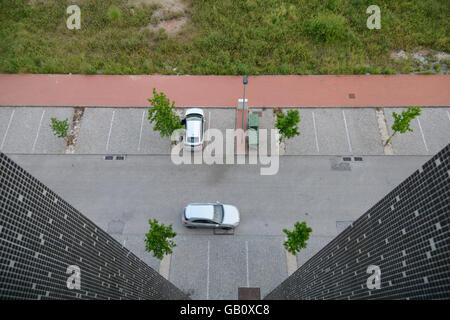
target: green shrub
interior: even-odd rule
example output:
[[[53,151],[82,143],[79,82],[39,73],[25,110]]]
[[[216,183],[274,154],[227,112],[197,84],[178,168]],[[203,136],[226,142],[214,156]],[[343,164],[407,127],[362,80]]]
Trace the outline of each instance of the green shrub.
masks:
[[[50,126],[53,131],[54,135],[58,137],[59,138],[63,138],[67,137],[68,129],[69,129],[68,118],[67,118],[64,120],[57,120],[56,118],[52,117]]]
[[[161,260],[165,254],[172,254],[172,248],[176,246],[176,245],[172,239],[177,235],[172,229],[172,223],[167,227],[163,224],[159,224],[157,220],[153,219],[154,220],[149,220],[150,228],[148,232],[145,236],[146,251],[153,252],[153,256]]]
[[[331,42],[344,39],[347,33],[346,19],[342,16],[328,13],[320,13],[317,16],[309,20],[307,26],[307,30],[310,35],[318,42]]]
[[[111,6],[108,11],[108,15],[111,20],[117,20],[121,17],[121,13],[120,9],[116,6]]]

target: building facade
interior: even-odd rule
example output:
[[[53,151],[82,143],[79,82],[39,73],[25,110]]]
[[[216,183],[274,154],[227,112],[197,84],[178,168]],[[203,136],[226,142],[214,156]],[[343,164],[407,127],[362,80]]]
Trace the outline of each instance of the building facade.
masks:
[[[427,162],[358,219],[303,265],[279,286],[266,296],[265,299],[426,299],[450,299],[450,265],[449,234],[450,200],[450,144]]]
[[[119,299],[187,299],[186,295],[88,219],[55,193],[25,171],[6,156],[0,152],[0,299]]]

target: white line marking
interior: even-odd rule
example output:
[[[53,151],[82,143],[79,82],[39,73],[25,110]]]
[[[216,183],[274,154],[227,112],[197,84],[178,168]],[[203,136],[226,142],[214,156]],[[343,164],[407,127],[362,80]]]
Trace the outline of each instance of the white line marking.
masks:
[[[106,145],[106,151],[108,151],[109,147],[110,138],[112,130],[113,123],[115,114],[115,110],[113,110],[110,126],[108,137]]]
[[[140,133],[138,147],[138,151],[140,151],[141,141],[142,135],[143,125],[145,114],[145,109],[142,114],[141,124]]]
[[[15,112],[15,109],[13,109],[13,110],[10,117],[5,133],[5,134],[3,138],[2,143],[0,147],[0,150],[4,150],[3,149],[6,139],[10,126],[12,122],[13,117]]]
[[[207,281],[206,296],[206,300],[209,300],[209,283],[210,263],[210,241],[208,241],[207,252]]]
[[[313,124],[314,129],[315,139],[316,148],[318,153],[320,152],[319,149],[318,138],[316,126],[315,117],[314,112],[312,112]]]
[[[246,251],[246,270],[247,274],[246,272],[247,287],[250,287],[249,282],[249,269],[248,252],[248,241],[245,241]]]
[[[208,134],[207,141],[210,141],[210,134],[209,129],[210,131],[211,116],[211,111],[209,111],[208,120]]]
[[[41,117],[38,128],[35,139],[33,145],[32,149],[32,153],[34,153],[36,145],[38,139],[39,133],[42,123],[43,118],[45,113],[45,109],[44,109],[42,114]]]
[[[419,118],[417,118],[417,120],[419,127],[422,137],[425,147],[427,152],[429,152],[429,150],[425,139],[424,132],[423,132]]]
[[[344,110],[342,110],[342,111],[345,127],[347,139],[349,150],[351,154],[353,153],[352,150],[350,139],[348,128],[347,124]]]

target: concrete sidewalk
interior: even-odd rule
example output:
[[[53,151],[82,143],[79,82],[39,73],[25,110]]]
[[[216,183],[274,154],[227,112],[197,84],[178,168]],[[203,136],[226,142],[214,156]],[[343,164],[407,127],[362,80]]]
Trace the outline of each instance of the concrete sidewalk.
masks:
[[[132,76],[126,75],[56,75],[22,74],[0,74],[0,106],[92,106],[115,107],[148,107],[153,88],[165,92],[170,99],[175,101],[177,106],[197,106],[230,107],[237,105],[237,99],[242,98],[243,92],[242,76],[177,76],[147,75]],[[450,75],[395,75],[327,76],[250,76],[246,94],[250,107],[262,107],[317,106],[321,107],[344,106],[373,107],[380,106],[389,107],[415,105],[422,106],[450,106]]]

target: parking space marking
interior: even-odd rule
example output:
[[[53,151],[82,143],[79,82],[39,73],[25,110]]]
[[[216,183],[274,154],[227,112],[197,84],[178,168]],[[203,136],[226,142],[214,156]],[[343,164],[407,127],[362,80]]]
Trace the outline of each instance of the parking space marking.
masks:
[[[319,151],[320,153],[319,148],[318,138],[316,125],[314,111],[312,111],[312,115],[313,123],[315,138],[316,149],[319,154]]]
[[[347,123],[344,110],[342,110],[343,118],[346,132],[347,140],[350,154],[351,153],[353,153],[352,150],[350,139]]]
[[[425,147],[426,151],[429,152],[429,150],[425,139],[424,132],[423,132],[419,118],[417,118],[417,120],[419,127],[422,137]]]
[[[246,251],[246,273],[247,287],[250,287],[249,282],[249,267],[248,250],[248,241],[245,241]]]
[[[110,126],[110,128],[107,141],[106,146],[106,151],[108,151],[109,147],[110,138],[112,130],[113,123],[115,114],[115,110],[113,110]]]
[[[138,151],[140,151],[141,144],[141,140],[142,136],[143,125],[145,114],[145,109],[142,114],[141,125],[140,129],[140,133],[138,147]]]
[[[42,113],[41,117],[37,131],[35,139],[33,144],[32,151],[30,152],[34,153],[36,145],[38,139],[39,133],[42,123],[43,118],[45,113],[45,108]]]
[[[211,117],[211,111],[209,111],[208,118],[208,132],[207,141],[210,141],[210,134],[209,129],[210,131]]]
[[[207,281],[206,296],[206,300],[209,300],[209,282],[210,276],[209,278],[210,270],[210,242],[208,239],[207,252]]]
[[[3,150],[3,147],[5,143],[6,139],[10,126],[12,122],[13,117],[15,112],[15,109],[13,109],[13,110],[10,117],[5,133],[3,138],[2,143],[0,147],[0,150]]]

